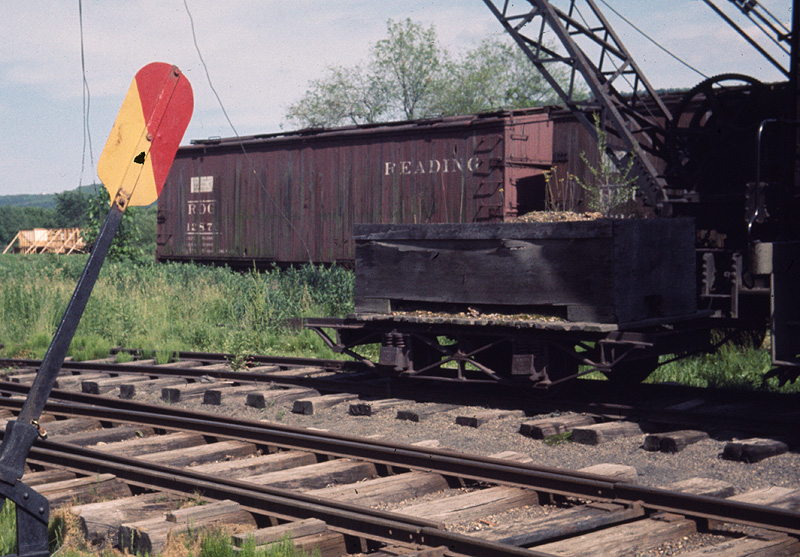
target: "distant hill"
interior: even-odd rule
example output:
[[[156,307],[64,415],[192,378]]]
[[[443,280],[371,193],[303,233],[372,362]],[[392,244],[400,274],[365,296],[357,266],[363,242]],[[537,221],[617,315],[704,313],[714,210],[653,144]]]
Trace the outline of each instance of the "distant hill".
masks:
[[[0,206],[31,207],[36,207],[48,209],[56,208],[56,194],[18,194],[16,195],[0,195]],[[92,184],[80,188],[81,192],[92,196],[102,185],[98,184]],[[77,191],[77,188],[70,191]]]
[[[0,196],[0,206],[32,207],[49,208],[54,208],[56,204],[55,194],[41,194],[37,195],[27,194],[20,194],[16,195],[8,195]]]

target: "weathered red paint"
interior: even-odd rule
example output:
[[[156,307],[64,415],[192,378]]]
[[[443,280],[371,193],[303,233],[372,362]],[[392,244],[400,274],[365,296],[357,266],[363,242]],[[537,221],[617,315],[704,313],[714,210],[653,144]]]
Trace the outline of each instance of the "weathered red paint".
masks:
[[[157,253],[160,260],[204,259],[237,263],[279,263],[352,261],[354,254],[351,229],[355,223],[452,223],[497,222],[529,210],[543,209],[545,192],[544,171],[552,166],[552,123],[547,109],[531,110],[388,124],[203,141],[179,149],[159,202],[159,244]]]

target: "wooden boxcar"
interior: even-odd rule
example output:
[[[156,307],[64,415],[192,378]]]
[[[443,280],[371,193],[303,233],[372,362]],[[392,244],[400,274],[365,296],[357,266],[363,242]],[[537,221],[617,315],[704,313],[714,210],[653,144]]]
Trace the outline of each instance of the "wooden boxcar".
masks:
[[[355,223],[466,223],[499,222],[526,212],[545,209],[546,189],[545,173],[553,164],[553,127],[549,109],[541,108],[408,122],[219,139],[200,140],[179,149],[159,202],[157,260],[162,261],[202,261],[244,266],[278,264],[350,262],[354,260],[353,227]]]

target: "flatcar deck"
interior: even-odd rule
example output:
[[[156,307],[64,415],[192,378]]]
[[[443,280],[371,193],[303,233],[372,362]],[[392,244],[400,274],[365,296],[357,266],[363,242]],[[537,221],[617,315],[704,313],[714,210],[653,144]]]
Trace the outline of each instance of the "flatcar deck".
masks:
[[[605,333],[643,329],[707,318],[711,313],[707,311],[701,311],[689,314],[649,319],[626,323],[573,322],[558,317],[517,314],[510,315],[495,313],[491,314],[469,313],[446,314],[423,311],[414,311],[410,312],[394,312],[390,314],[376,313],[358,313],[349,315],[342,323],[359,322],[437,325],[450,325],[523,329],[531,329],[551,331]],[[307,319],[306,322],[310,325],[320,321],[331,321],[326,319]]]

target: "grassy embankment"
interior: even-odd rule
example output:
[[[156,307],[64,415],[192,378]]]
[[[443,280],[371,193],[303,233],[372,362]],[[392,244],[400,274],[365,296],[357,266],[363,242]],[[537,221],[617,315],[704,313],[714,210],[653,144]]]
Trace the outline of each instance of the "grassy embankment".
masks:
[[[353,274],[345,269],[307,266],[297,269],[259,273],[234,273],[227,269],[185,265],[148,265],[106,262],[70,349],[70,355],[77,360],[105,357],[113,346],[142,349],[160,361],[167,361],[175,351],[209,351],[230,353],[239,361],[247,354],[291,355],[330,358],[335,356],[314,333],[290,328],[286,323],[288,319],[311,316],[342,316],[352,310]],[[0,344],[5,344],[0,356],[41,358],[50,342],[85,262],[85,256],[32,256],[0,255]],[[761,377],[771,367],[767,349],[743,349],[727,344],[714,354],[698,356],[661,366],[649,381],[674,381],[703,387],[776,388],[775,384],[762,386]],[[791,385],[788,390],[798,390],[799,385]]]
[[[140,349],[166,362],[176,350],[228,352],[241,363],[247,354],[297,355],[329,358],[334,356],[313,333],[293,329],[285,324],[288,319],[307,316],[342,316],[352,310],[353,274],[341,268],[304,267],[299,269],[261,273],[234,273],[226,269],[183,265],[141,265],[109,262],[104,266],[69,352],[77,360],[105,357],[114,345]],[[50,342],[85,263],[85,257],[0,255],[0,345],[0,355],[9,357],[42,358]],[[716,354],[700,356],[661,366],[648,381],[673,381],[704,387],[730,387],[746,389],[776,388],[776,384],[762,385],[761,376],[771,367],[767,349],[743,349],[725,344]],[[229,545],[223,533],[191,542],[207,544],[198,555],[227,555]],[[11,532],[8,504],[4,519],[0,519],[0,546],[7,546]],[[76,556],[91,554],[78,548],[63,553]],[[293,555],[289,548],[271,555]],[[800,386],[794,383],[783,390],[798,391]]]
[[[345,315],[352,307],[353,274],[341,268],[304,267],[299,269],[258,273],[234,273],[227,269],[175,264],[157,265],[105,262],[68,354],[78,360],[105,357],[113,346],[141,349],[164,362],[176,351],[210,351],[231,353],[236,356],[247,354],[300,355],[330,358],[334,356],[314,333],[290,329],[285,320],[298,317]],[[42,358],[49,344],[85,263],[85,256],[0,256],[0,343],[5,345],[0,354],[9,357]]]

